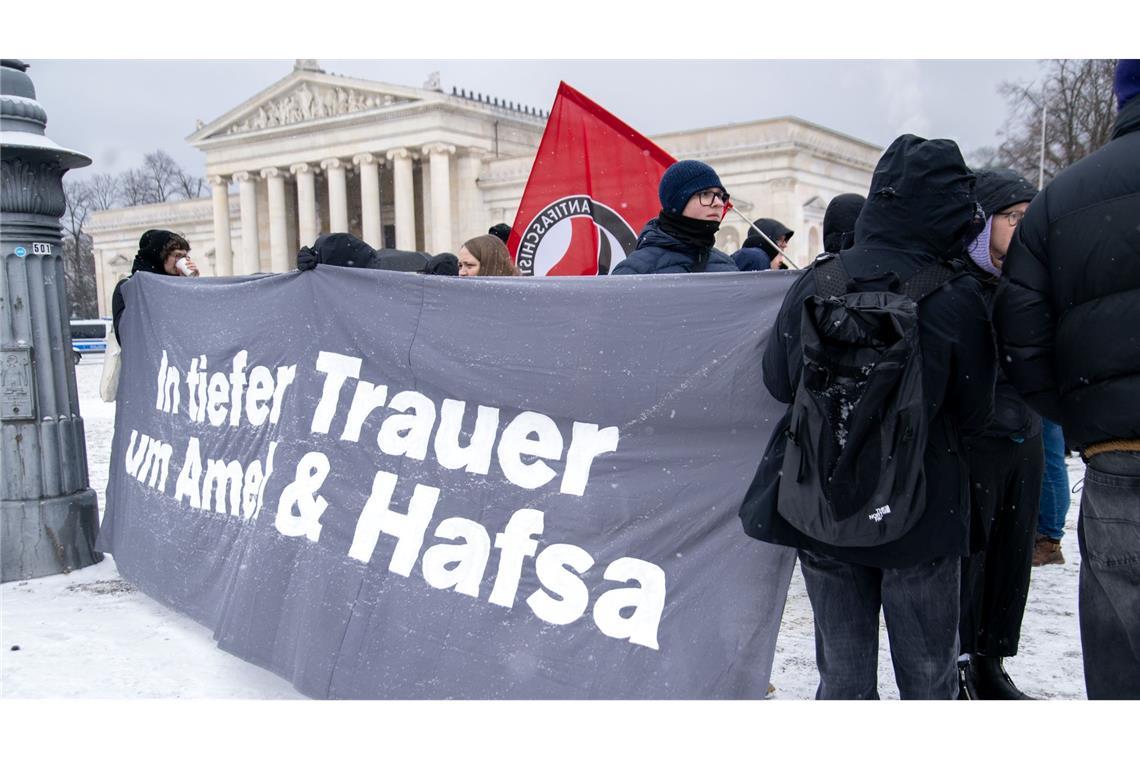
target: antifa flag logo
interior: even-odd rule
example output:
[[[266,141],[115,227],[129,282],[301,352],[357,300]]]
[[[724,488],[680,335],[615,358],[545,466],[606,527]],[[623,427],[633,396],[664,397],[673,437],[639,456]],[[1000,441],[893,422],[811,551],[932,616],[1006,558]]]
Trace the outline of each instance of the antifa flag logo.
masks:
[[[607,274],[636,247],[637,234],[619,213],[587,195],[572,195],[552,201],[533,218],[522,233],[518,249],[517,262],[521,274],[540,276]],[[593,271],[581,271],[583,261],[594,261]]]

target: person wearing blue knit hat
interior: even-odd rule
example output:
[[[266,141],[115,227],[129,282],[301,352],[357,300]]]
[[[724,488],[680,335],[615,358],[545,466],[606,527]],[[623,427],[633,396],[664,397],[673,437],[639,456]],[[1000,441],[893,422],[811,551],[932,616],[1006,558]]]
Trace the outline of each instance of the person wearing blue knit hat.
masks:
[[[1032,200],[1016,228],[1002,271],[993,307],[1003,372],[1036,412],[1063,425],[1065,439],[1077,449],[1086,463],[1078,522],[1080,569],[1078,604],[1086,691],[1089,699],[1140,699],[1140,403],[1140,347],[1135,326],[1140,318],[1140,104],[1140,60],[1120,60],[1113,81],[1119,111],[1108,144],[1063,170]]]
[[[715,238],[729,198],[728,192],[713,168],[701,161],[683,160],[670,166],[660,180],[658,193],[662,208],[658,216],[648,222],[639,235],[635,250],[614,269],[612,274],[692,273],[739,271],[732,259],[715,248]]]

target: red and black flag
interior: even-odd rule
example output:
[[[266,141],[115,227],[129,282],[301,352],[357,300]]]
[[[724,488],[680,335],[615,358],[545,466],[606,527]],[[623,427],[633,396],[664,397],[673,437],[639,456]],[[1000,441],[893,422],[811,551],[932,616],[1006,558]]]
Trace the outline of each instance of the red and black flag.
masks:
[[[560,84],[507,244],[521,272],[527,275],[584,275],[607,274],[634,249],[639,230],[661,210],[656,188],[663,173],[676,160],[657,145],[564,82]]]

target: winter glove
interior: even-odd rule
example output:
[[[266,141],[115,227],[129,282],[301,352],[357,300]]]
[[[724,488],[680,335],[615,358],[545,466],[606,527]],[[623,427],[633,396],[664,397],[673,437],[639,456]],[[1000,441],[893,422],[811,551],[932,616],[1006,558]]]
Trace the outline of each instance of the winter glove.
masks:
[[[307,246],[301,248],[297,256],[297,269],[300,271],[306,271],[314,269],[317,265],[320,259],[319,254]]]

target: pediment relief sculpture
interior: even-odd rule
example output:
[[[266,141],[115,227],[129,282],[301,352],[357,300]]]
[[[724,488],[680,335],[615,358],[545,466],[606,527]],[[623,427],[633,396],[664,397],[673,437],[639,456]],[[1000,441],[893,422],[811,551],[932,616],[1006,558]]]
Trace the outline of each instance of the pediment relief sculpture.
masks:
[[[231,125],[224,133],[231,134],[258,130],[372,110],[412,101],[387,94],[362,91],[340,86],[334,87],[305,82],[286,94],[262,104],[246,118]]]

